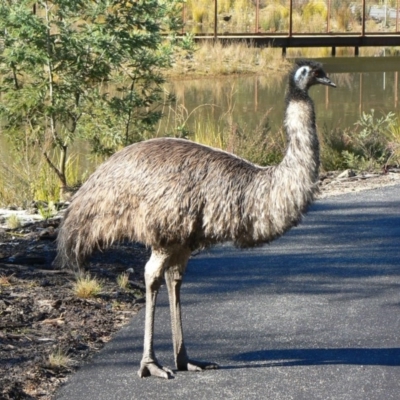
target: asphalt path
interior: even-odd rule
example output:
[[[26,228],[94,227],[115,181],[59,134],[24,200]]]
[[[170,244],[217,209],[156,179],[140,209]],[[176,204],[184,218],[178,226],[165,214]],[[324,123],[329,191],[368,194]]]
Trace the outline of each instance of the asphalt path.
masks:
[[[137,372],[141,357],[144,325],[144,310],[119,332],[93,360],[77,372],[58,393],[58,400],[193,399],[343,400],[386,400],[400,397],[400,185],[376,190],[345,195],[318,201],[311,207],[302,224],[272,244],[252,250],[237,250],[228,245],[219,246],[191,258],[182,288],[183,322],[188,353],[192,358],[217,362],[221,369],[201,373],[177,372],[175,379],[139,378]],[[163,365],[173,367],[169,313],[166,291],[164,286],[159,297],[156,315],[155,340],[156,355]]]

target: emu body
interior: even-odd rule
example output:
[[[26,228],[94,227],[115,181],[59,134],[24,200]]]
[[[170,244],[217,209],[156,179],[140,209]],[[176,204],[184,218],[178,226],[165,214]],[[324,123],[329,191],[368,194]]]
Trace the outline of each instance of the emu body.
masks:
[[[309,87],[318,83],[335,86],[326,76],[319,63],[299,62],[289,76],[289,87],[286,99],[285,128],[288,138],[288,147],[283,161],[275,167],[260,167],[229,153],[185,140],[167,138],[155,139],[131,145],[115,154],[102,164],[74,196],[66,213],[58,238],[58,263],[79,268],[95,248],[103,249],[118,241],[125,240],[140,242],[152,248],[152,254],[145,268],[146,294],[146,313],[144,351],[139,373],[141,377],[152,375],[168,378],[173,372],[159,365],[153,350],[153,333],[155,302],[162,278],[166,280],[170,302],[175,361],[178,369],[196,371],[208,368],[217,368],[216,364],[189,360],[184,344],[180,312],[180,286],[191,252],[223,241],[233,241],[237,247],[250,247],[270,242],[298,223],[312,200],[317,188],[319,161],[319,146],[315,126],[314,106],[308,94]]]

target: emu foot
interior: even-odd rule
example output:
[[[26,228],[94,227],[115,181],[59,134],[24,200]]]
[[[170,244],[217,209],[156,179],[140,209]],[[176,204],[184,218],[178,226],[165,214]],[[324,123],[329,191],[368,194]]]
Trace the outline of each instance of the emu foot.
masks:
[[[170,379],[174,378],[174,374],[171,370],[167,368],[162,366],[155,362],[143,362],[142,360],[138,374],[140,378],[142,378],[150,376],[154,376],[166,379]]]
[[[182,361],[177,363],[177,366],[178,370],[185,371],[200,372],[204,370],[217,369],[219,368],[219,365],[215,363],[199,361],[188,359],[186,361]]]

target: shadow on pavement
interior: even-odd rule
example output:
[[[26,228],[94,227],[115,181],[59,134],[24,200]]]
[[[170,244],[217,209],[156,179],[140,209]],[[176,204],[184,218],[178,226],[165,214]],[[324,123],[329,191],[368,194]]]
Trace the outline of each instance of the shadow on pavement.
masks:
[[[400,348],[357,348],[337,349],[294,349],[272,350],[264,350],[242,353],[234,357],[233,360],[245,362],[247,361],[252,363],[239,366],[220,367],[225,369],[240,368],[256,368],[282,366],[327,365],[338,364],[367,365],[400,366]],[[261,363],[255,365],[253,361]]]

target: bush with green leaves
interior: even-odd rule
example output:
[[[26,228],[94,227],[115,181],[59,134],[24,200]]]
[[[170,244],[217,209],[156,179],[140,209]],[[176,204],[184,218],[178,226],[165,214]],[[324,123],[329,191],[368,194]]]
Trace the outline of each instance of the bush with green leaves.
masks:
[[[394,113],[390,112],[379,117],[375,116],[375,110],[371,109],[369,113],[363,112],[360,118],[355,124],[355,128],[336,129],[330,130],[325,127],[321,132],[321,161],[322,167],[325,171],[338,170],[349,168],[357,170],[376,170],[380,169],[389,163],[400,163],[400,127],[398,119]]]
[[[397,124],[397,120],[394,113],[390,112],[380,117],[376,117],[374,109],[371,109],[370,113],[363,112],[360,118],[356,123],[356,128],[352,133],[350,139],[351,149],[342,151],[343,158],[347,167],[355,169],[372,170],[377,169],[385,165],[391,154],[389,143],[389,138],[391,134],[393,125]]]
[[[321,166],[324,171],[329,171],[346,169],[348,167],[343,156],[344,152],[352,151],[350,140],[351,134],[349,128],[345,129],[338,128],[330,129],[329,130],[325,125],[320,132],[320,137],[321,147],[320,154]]]
[[[173,34],[180,28],[181,0],[104,0],[100,1],[82,0],[1,0],[0,7],[0,115],[3,131],[17,151],[23,154],[27,148],[37,148],[58,179],[62,192],[68,185],[66,167],[71,145],[79,139],[91,143],[93,151],[107,156],[124,146],[147,137],[161,116],[159,105],[164,100],[162,71],[170,66],[173,47],[178,43]]]

